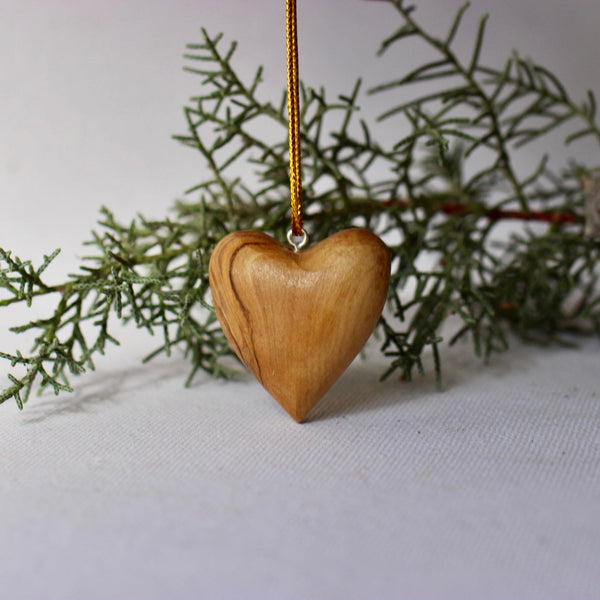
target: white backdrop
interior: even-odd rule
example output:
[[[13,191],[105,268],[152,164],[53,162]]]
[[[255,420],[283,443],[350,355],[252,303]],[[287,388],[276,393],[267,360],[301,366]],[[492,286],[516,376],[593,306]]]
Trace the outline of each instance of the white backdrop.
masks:
[[[483,370],[466,347],[446,352],[445,390],[438,394],[430,377],[406,386],[395,380],[377,384],[383,366],[375,351],[351,368],[319,406],[311,423],[297,427],[250,377],[228,385],[201,378],[192,389],[181,389],[188,365],[176,358],[143,368],[137,363],[148,341],[131,330],[96,373],[83,377],[74,396],[34,398],[22,414],[11,401],[0,407],[0,581],[6,598],[470,598],[597,598],[600,590],[600,418],[597,370],[599,343],[591,340],[580,351],[519,346]],[[198,40],[200,26],[239,41],[237,65],[251,76],[258,64],[266,65],[264,95],[279,99],[285,80],[283,0],[221,0],[0,0],[0,245],[28,258],[62,246],[54,277],[73,271],[103,203],[125,220],[139,211],[159,218],[185,189],[204,177],[199,157],[169,138],[185,129],[181,106],[197,90],[198,79],[181,71],[184,44]],[[472,31],[482,12],[491,12],[484,56],[499,65],[514,47],[553,69],[577,98],[598,85],[600,4],[594,0],[500,2],[473,0],[466,26]],[[396,26],[391,7],[362,0],[300,0],[301,73],[307,84],[326,85],[331,94],[349,91],[360,74],[368,87],[394,76],[405,62],[399,51],[377,60],[378,43]],[[442,32],[460,3],[453,0],[417,1],[419,19]],[[5,328],[25,318],[23,311],[0,311],[0,350],[12,351],[16,343]],[[383,100],[364,98],[364,116],[373,118]]]
[[[170,140],[171,135],[184,132],[183,104],[195,93],[200,80],[182,71],[184,44],[200,40],[200,26],[239,41],[237,63],[241,72],[252,76],[258,64],[265,64],[264,96],[278,100],[285,84],[284,2],[272,0],[206,0],[202,1],[124,0],[2,0],[0,26],[0,194],[3,216],[0,226],[1,243],[26,255],[38,250],[37,239],[44,251],[61,245],[68,259],[72,257],[97,217],[99,205],[105,204],[127,219],[139,211],[161,217],[176,196],[201,179],[203,166],[196,154]],[[500,66],[514,47],[553,68],[578,98],[598,83],[597,31],[600,24],[600,8],[595,0],[498,2],[475,0],[465,22],[465,41],[469,44],[478,19],[486,11],[491,13],[484,56]],[[365,79],[364,89],[401,73],[404,63],[413,64],[413,51],[395,50],[381,60],[374,56],[381,40],[395,29],[397,22],[392,9],[384,3],[361,0],[303,0],[300,4],[301,75],[312,86],[326,85],[331,95],[349,92],[359,74]],[[418,1],[418,17],[443,33],[460,2],[454,0]],[[364,98],[364,117],[371,120],[387,98]]]

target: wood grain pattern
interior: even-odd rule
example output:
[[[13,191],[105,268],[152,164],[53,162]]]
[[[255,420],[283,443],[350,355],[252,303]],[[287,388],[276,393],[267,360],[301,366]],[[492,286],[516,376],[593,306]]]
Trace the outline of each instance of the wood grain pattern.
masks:
[[[386,299],[390,273],[390,253],[384,243],[371,232],[361,229],[350,229],[338,233],[307,250],[295,252],[262,232],[245,231],[229,234],[215,248],[209,267],[210,283],[216,312],[225,334],[236,354],[267,390],[297,422],[303,421],[310,411],[349,365],[364,345],[377,323]]]

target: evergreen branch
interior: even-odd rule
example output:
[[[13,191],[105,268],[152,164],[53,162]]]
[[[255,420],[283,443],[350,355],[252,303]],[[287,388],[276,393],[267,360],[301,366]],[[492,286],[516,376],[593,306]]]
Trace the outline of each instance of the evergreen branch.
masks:
[[[356,225],[369,228],[386,238],[393,256],[388,309],[378,325],[382,352],[390,360],[384,378],[399,370],[407,380],[431,363],[440,384],[443,355],[441,331],[450,320],[455,324],[449,344],[470,336],[475,354],[484,358],[508,348],[509,330],[526,339],[548,342],[575,331],[600,333],[600,180],[597,165],[572,164],[561,170],[549,171],[549,156],[540,157],[528,173],[518,174],[513,167],[518,150],[562,126],[571,127],[564,138],[567,145],[586,137],[600,143],[595,94],[577,104],[552,72],[514,53],[498,69],[481,63],[487,17],[480,19],[466,63],[453,51],[468,5],[461,6],[443,37],[432,36],[415,18],[414,8],[399,0],[387,0],[401,20],[397,31],[382,43],[380,52],[389,52],[404,40],[418,38],[437,52],[435,60],[408,67],[407,72],[371,90],[393,94],[397,88],[415,95],[383,112],[382,119],[404,118],[409,129],[387,147],[373,133],[375,125],[359,117],[360,78],[350,93],[330,101],[325,90],[302,86],[301,135],[307,227],[314,243],[343,228]],[[139,216],[130,223],[121,223],[104,207],[80,269],[60,285],[50,285],[45,278],[59,251],[45,255],[37,266],[0,249],[0,307],[34,303],[41,296],[56,295],[58,305],[48,315],[11,328],[17,334],[31,333],[35,339],[29,352],[0,352],[0,359],[9,365],[8,383],[0,395],[0,403],[12,397],[21,409],[33,390],[71,391],[71,377],[95,368],[94,360],[112,344],[119,343],[112,331],[116,320],[145,329],[157,342],[144,361],[179,348],[192,364],[186,386],[200,370],[222,378],[235,375],[224,359],[233,355],[217,322],[211,302],[207,271],[212,249],[225,234],[238,229],[259,229],[283,239],[289,226],[286,97],[275,103],[260,100],[261,67],[248,79],[238,76],[233,66],[237,44],[224,45],[222,34],[212,37],[202,29],[200,43],[187,45],[186,69],[201,81],[200,89],[184,108],[186,132],[174,139],[200,153],[206,167],[203,180],[191,186],[185,199],[177,201],[170,216],[156,222]],[[516,219],[523,225],[507,238],[495,236],[496,223]],[[258,118],[281,136],[275,143],[256,134]],[[241,174],[249,163],[255,169],[255,180],[242,181]]]

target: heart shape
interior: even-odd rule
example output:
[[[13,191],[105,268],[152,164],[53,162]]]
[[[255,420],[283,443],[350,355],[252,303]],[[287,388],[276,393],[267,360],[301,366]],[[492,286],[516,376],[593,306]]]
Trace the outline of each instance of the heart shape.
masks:
[[[224,332],[236,354],[266,389],[296,421],[301,422],[350,364],[369,338],[377,323],[385,302],[389,283],[391,258],[389,250],[377,236],[364,229],[348,229],[335,234],[307,250],[296,252],[262,232],[245,231],[229,234],[218,243],[210,259],[209,275],[215,310]]]

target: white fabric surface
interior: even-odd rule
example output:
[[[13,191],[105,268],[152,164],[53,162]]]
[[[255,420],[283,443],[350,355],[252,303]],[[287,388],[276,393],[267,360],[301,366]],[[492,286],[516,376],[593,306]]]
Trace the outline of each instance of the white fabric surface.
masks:
[[[146,340],[129,331],[96,373],[79,378],[75,395],[35,397],[21,414],[10,401],[0,407],[0,597],[13,600],[156,599],[278,599],[519,598],[600,598],[600,409],[597,341],[585,341],[580,351],[519,346],[483,368],[465,347],[444,351],[445,390],[438,393],[431,377],[406,384],[393,380],[376,382],[384,367],[376,351],[351,367],[303,426],[296,425],[251,378],[228,384],[201,377],[191,389],[181,387],[188,367],[180,359],[139,366]],[[138,212],[162,218],[173,197],[207,175],[196,154],[169,141],[170,135],[185,130],[181,105],[197,91],[198,80],[180,71],[184,43],[198,40],[200,25],[240,41],[237,67],[250,78],[259,62],[266,64],[264,97],[279,100],[285,65],[280,28],[284,5],[268,0],[143,0],[55,2],[32,0],[3,0],[0,21],[0,245],[35,260],[60,245],[63,253],[47,276],[54,282],[75,269],[102,203],[126,221]],[[600,3],[590,0],[522,0],[518,3],[476,0],[464,23],[471,32],[458,46],[468,57],[478,17],[491,10],[484,56],[496,65],[515,47],[554,69],[577,99],[597,83]],[[365,88],[389,79],[419,57],[419,46],[377,60],[373,55],[380,41],[397,26],[382,3],[353,0],[301,0],[301,73],[310,85],[326,84],[330,99],[351,89],[356,77],[363,74]],[[419,0],[418,17],[441,33],[462,0]],[[26,310],[0,310],[0,350],[27,349],[5,329],[30,318]],[[362,117],[369,119],[389,106],[390,98],[364,97]],[[572,146],[569,153],[597,163],[597,148]],[[549,143],[518,164],[535,165],[541,151],[563,152]]]
[[[223,384],[206,378],[189,389],[181,388],[186,366],[177,360],[160,362],[154,366],[112,369],[85,377],[74,396],[35,398],[22,414],[12,404],[0,406],[0,572],[3,596],[11,599],[154,598],[372,599],[383,598],[598,598],[600,585],[600,398],[598,391],[598,341],[587,341],[581,350],[542,349],[520,346],[482,368],[465,348],[446,352],[446,389],[438,393],[430,377],[408,384],[396,381],[376,383],[382,366],[375,352],[366,362],[356,362],[317,407],[310,422],[298,426],[252,379]]]

